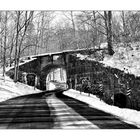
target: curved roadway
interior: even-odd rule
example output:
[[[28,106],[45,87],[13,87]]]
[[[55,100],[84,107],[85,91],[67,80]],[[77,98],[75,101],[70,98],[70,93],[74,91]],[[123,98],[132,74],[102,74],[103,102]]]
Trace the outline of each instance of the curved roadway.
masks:
[[[36,94],[28,95],[15,98],[8,100],[4,102],[0,103],[0,129],[135,129],[138,127],[123,122],[114,116],[112,115],[96,109],[95,108],[91,108],[86,104],[84,103],[68,97],[64,95],[60,92],[53,91],[51,92],[44,92]]]

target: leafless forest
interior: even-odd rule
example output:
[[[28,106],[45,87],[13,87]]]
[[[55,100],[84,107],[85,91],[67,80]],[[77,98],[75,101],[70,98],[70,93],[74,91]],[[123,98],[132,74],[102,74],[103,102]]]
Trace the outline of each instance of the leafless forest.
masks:
[[[17,74],[20,58],[24,56],[35,55],[43,53],[54,52],[58,51],[75,49],[86,48],[100,48],[101,43],[107,42],[108,46],[108,54],[113,55],[112,43],[113,44],[121,43],[128,44],[131,42],[136,42],[140,40],[140,11],[0,11],[0,57],[1,67],[3,67],[3,76],[5,73],[5,67],[12,64],[14,61],[15,73],[14,80],[17,81]]]

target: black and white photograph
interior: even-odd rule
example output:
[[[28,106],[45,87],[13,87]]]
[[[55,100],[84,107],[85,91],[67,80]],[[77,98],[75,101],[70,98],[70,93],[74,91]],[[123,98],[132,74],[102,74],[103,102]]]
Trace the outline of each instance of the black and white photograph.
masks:
[[[10,129],[11,130],[27,129],[63,130],[117,130],[115,129],[135,130],[140,128],[140,10],[115,10],[105,9],[73,10],[69,9],[63,10],[23,10],[10,10],[0,10],[0,130]]]

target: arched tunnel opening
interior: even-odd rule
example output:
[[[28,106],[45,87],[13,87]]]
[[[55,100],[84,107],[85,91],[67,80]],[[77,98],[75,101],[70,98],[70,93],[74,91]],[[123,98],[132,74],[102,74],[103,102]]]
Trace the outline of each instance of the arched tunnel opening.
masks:
[[[122,108],[131,108],[132,107],[131,98],[126,95],[122,93],[117,93],[119,94],[115,94],[114,97],[114,105],[119,107]]]
[[[40,79],[40,89],[45,90],[52,90],[53,87],[53,89],[56,88],[64,88],[64,90],[67,86],[67,75],[66,70],[64,66],[56,65],[48,65],[42,69]]]
[[[21,82],[30,86],[35,86],[33,87],[37,86],[37,81],[38,79],[36,74],[34,73],[29,73],[23,72],[22,75],[20,82]]]
[[[60,67],[61,68],[55,68],[53,69],[47,74],[46,79],[46,90],[52,90],[56,88],[61,88],[65,89],[67,86],[67,79],[66,70],[64,68]]]

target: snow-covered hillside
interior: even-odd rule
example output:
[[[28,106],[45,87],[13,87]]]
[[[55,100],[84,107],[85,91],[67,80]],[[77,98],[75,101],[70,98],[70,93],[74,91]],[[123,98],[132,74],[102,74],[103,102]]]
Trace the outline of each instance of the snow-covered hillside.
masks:
[[[18,83],[14,83],[12,79],[11,79],[7,76],[5,76],[5,79],[2,75],[2,73],[3,71],[1,66],[0,71],[0,102],[4,101],[8,99],[23,95],[31,94],[40,92],[41,91],[35,88],[22,83],[16,82]],[[22,65],[29,62],[34,60],[36,58],[29,57],[31,58],[27,57],[24,57],[26,58],[21,58],[20,61],[19,65]],[[10,70],[10,69],[14,68],[14,62],[13,64],[10,68],[9,65],[7,68],[6,66],[6,71]]]
[[[40,92],[41,91],[35,88],[34,90],[34,87],[29,86],[18,82],[16,83],[13,82],[13,80],[6,76],[5,77],[5,81],[4,78],[1,73],[0,75],[0,102],[4,101],[8,99],[23,95],[31,94]]]
[[[114,52],[115,52],[113,56],[105,55],[104,59],[102,59],[104,60],[99,62],[102,63],[106,66],[110,66],[110,67],[119,69],[125,72],[126,73],[130,73],[135,75],[136,76],[140,76],[140,42],[136,42],[134,43],[133,43],[125,45],[122,43],[114,45],[113,48]],[[91,57],[87,55],[77,54],[77,57],[82,60],[87,60],[96,61],[96,59],[92,58]],[[107,43],[102,43],[101,46],[101,48],[107,48]]]
[[[103,63],[107,66],[109,66],[120,69],[120,70],[124,70],[127,74],[128,72],[135,75],[136,76],[140,76],[140,42],[136,42],[138,43],[132,43],[128,45],[124,46],[124,44],[118,44],[113,46],[115,52],[113,56],[105,56],[103,61],[101,62]]]

